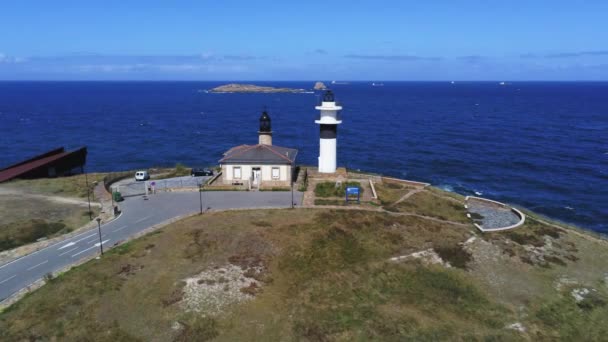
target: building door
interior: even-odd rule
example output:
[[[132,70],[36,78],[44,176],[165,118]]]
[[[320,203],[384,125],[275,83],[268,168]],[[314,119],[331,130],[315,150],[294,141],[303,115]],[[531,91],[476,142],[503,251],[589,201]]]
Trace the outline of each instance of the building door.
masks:
[[[258,188],[261,182],[261,168],[252,168],[252,172],[253,184],[254,185]]]

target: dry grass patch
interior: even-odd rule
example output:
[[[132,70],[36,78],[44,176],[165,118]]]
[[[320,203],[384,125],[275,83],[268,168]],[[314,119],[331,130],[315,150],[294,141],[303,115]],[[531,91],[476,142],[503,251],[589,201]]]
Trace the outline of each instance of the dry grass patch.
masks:
[[[84,225],[89,222],[88,207],[80,205],[63,203],[38,198],[16,195],[1,195],[0,200],[0,216],[3,220],[0,224],[0,251],[11,249],[34,242],[42,238],[49,238],[67,233]],[[91,207],[94,217],[100,210],[96,207]]]
[[[394,203],[410,191],[417,188],[400,182],[383,180],[381,183],[374,183],[374,186],[380,201],[383,205],[390,205]]]
[[[24,180],[16,180],[1,184],[3,188],[17,189],[29,193],[49,195],[54,195],[87,199],[87,177],[90,193],[92,194],[95,182],[103,182],[103,177],[107,174],[101,173],[90,173],[85,176],[84,174],[65,177]]]
[[[468,228],[409,216],[351,210],[298,209],[294,210],[267,210],[212,213],[182,220],[158,232],[111,250],[100,260],[94,260],[55,279],[0,315],[0,340],[155,340],[170,341],[307,340],[311,341],[368,340],[470,340],[567,339],[578,335],[590,339],[602,337],[606,326],[601,324],[608,313],[604,277],[608,277],[606,248],[563,231],[556,240],[548,232],[541,235],[550,238],[544,247],[567,248],[571,242],[577,247],[579,260],[549,268],[524,263],[519,258],[502,252],[503,248],[520,245],[505,234],[482,238]],[[425,265],[416,259],[391,262],[391,258],[431,249],[455,267]],[[524,333],[506,328],[516,323],[523,327]],[[546,228],[529,226],[530,234]],[[558,287],[555,282],[563,276],[569,278]],[[581,299],[572,298],[573,290]]]
[[[434,217],[445,220],[463,223],[467,223],[470,221],[466,215],[466,209],[464,209],[463,205],[455,201],[443,198],[431,192],[425,190],[414,194],[407,199],[391,207],[394,211],[411,212],[423,215]]]

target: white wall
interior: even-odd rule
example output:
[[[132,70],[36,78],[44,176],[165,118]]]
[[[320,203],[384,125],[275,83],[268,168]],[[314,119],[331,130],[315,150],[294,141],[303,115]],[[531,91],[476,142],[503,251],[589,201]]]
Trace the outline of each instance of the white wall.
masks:
[[[336,151],[337,139],[320,139],[320,151],[318,171],[322,173],[332,173],[336,172]]]
[[[289,181],[291,176],[291,165],[223,165],[222,167],[223,171],[223,175],[222,175],[224,182],[230,182],[234,180],[233,177],[234,173],[232,168],[240,166],[241,168],[241,180],[249,180],[252,175],[252,168],[260,167],[262,175],[262,181],[276,181],[276,179],[272,179],[272,167],[279,167],[280,171],[280,175],[279,181]]]

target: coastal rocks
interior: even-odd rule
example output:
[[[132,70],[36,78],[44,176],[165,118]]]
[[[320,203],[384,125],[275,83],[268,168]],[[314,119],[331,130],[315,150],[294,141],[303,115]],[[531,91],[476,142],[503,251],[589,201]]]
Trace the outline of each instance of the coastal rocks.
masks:
[[[511,324],[506,327],[508,329],[514,330],[519,332],[524,333],[526,330],[522,323],[518,322]]]
[[[316,82],[313,88],[315,90],[325,90],[327,89],[326,85],[322,82]]]
[[[603,294],[596,289],[591,287],[582,287],[578,288],[573,288],[570,294],[575,301],[578,307],[584,310],[589,311],[599,307],[605,307],[608,303],[608,298]]]
[[[583,301],[589,294],[590,293],[589,289],[585,288],[576,288],[571,291],[571,295],[577,303],[579,303]]]
[[[228,264],[222,267],[219,267],[204,271],[193,277],[185,279],[186,284],[183,289],[183,299],[181,305],[184,310],[188,311],[201,313],[206,316],[220,314],[227,307],[231,305],[252,299],[262,284],[239,266]],[[254,271],[258,273],[262,271],[258,265]],[[248,270],[250,274],[252,270]]]
[[[554,287],[557,291],[561,292],[565,287],[570,287],[578,284],[578,281],[574,279],[570,278],[566,276],[563,276],[556,280]]]
[[[451,267],[451,265],[443,260],[432,248],[422,251],[416,252],[406,255],[390,258],[389,260],[394,262],[398,262],[407,260],[416,259],[420,260],[424,265],[433,265],[438,264],[447,267]]]
[[[214,88],[209,91],[212,93],[302,93],[307,92],[303,89],[283,88],[278,88],[266,86],[259,86],[251,84],[227,84]]]

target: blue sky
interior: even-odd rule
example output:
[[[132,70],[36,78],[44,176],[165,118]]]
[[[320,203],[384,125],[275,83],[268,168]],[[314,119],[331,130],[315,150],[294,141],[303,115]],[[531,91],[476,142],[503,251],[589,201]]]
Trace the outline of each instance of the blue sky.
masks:
[[[608,80],[608,1],[338,1],[60,1],[23,1],[0,3],[0,80],[371,80]]]

